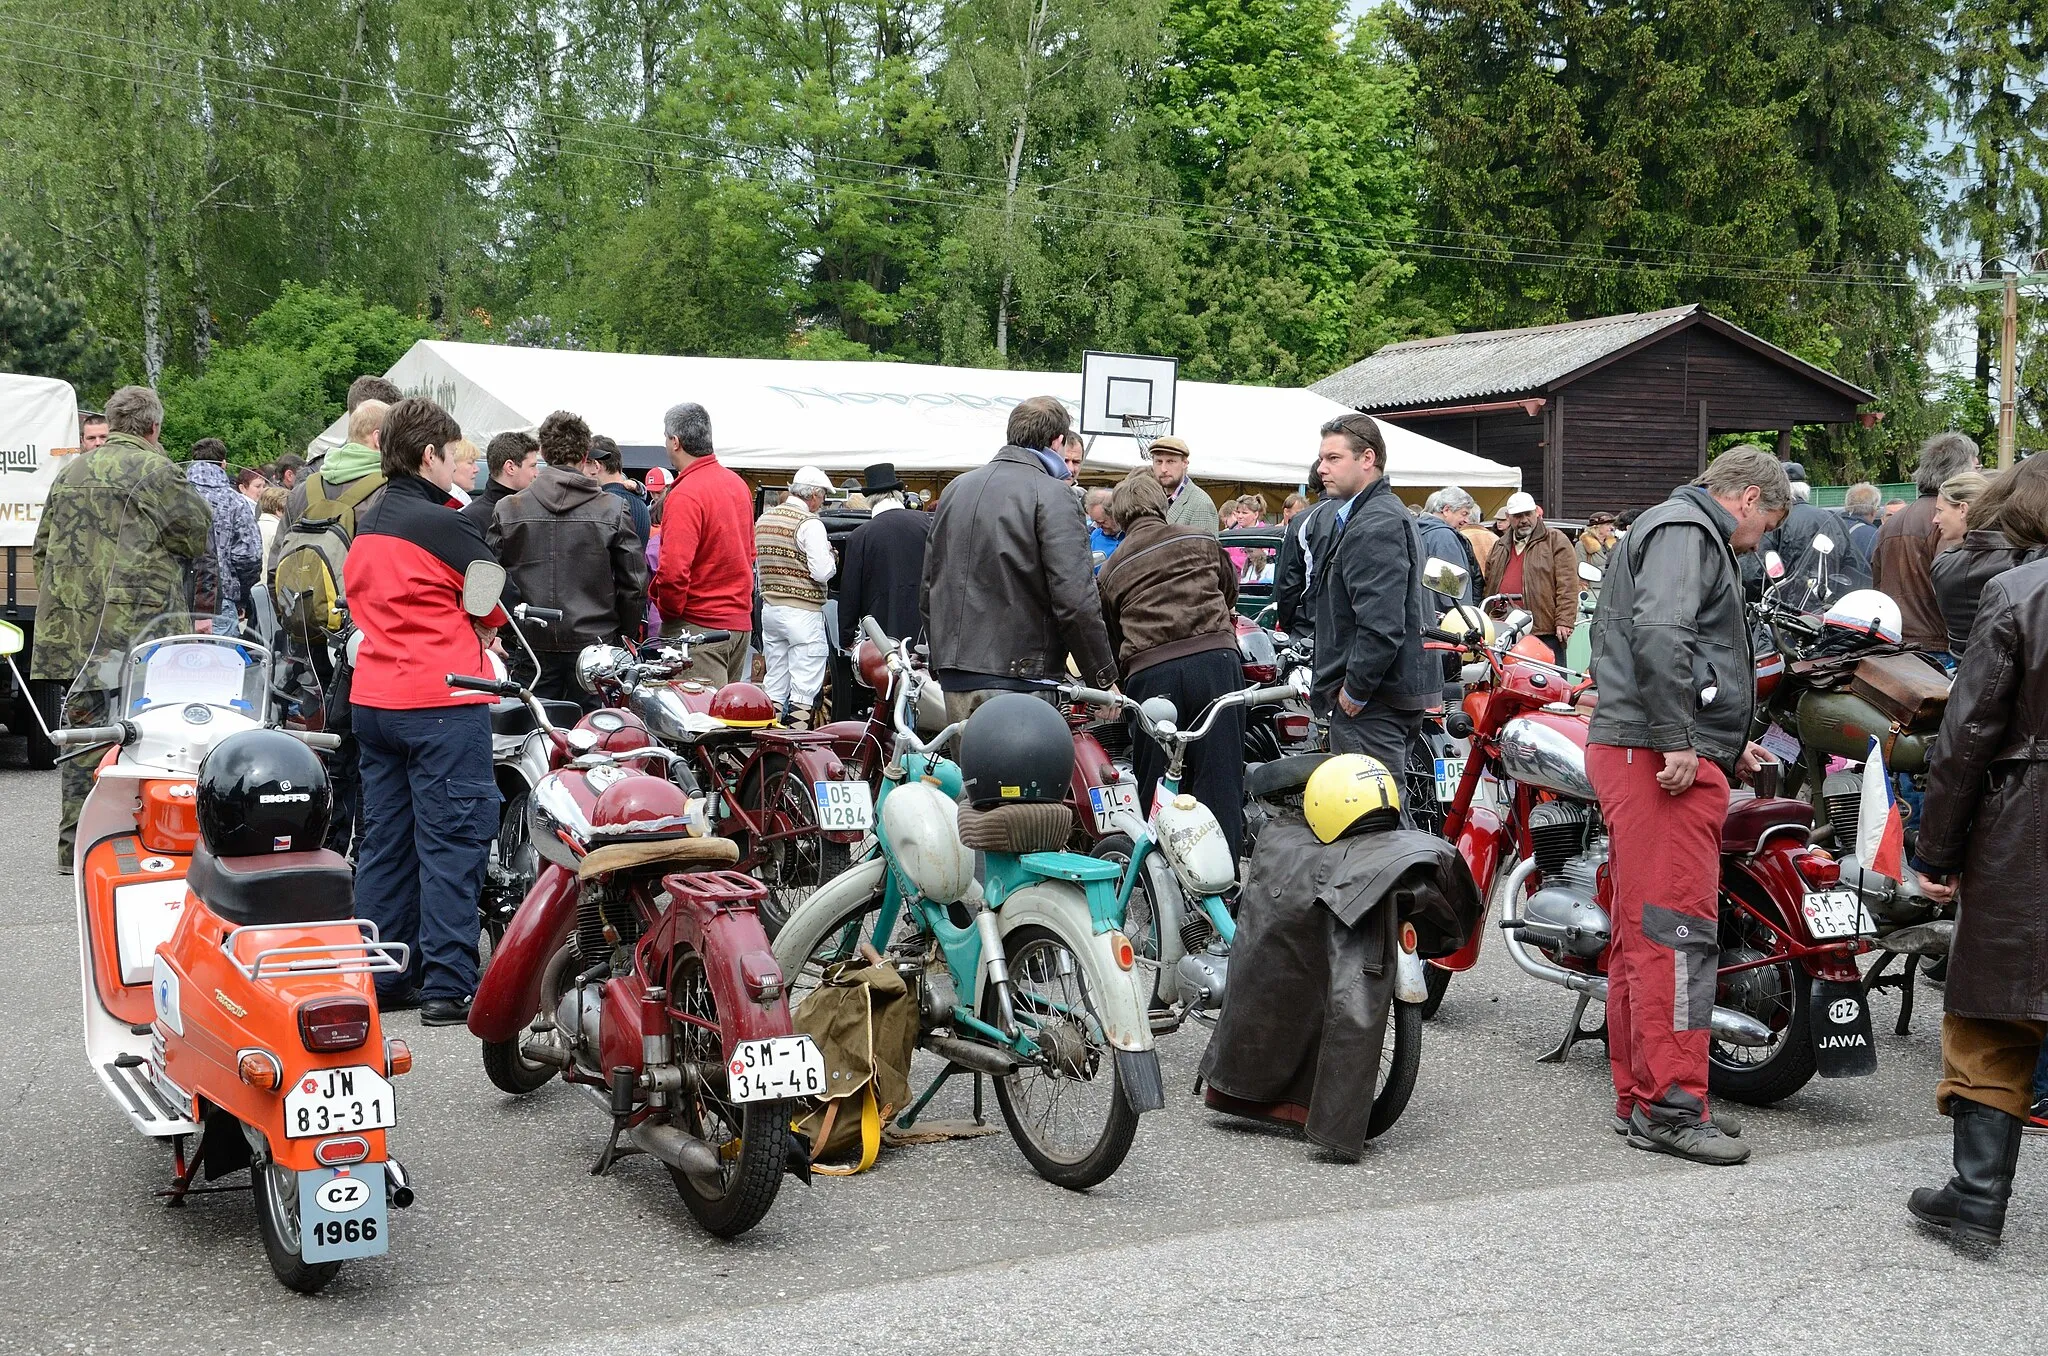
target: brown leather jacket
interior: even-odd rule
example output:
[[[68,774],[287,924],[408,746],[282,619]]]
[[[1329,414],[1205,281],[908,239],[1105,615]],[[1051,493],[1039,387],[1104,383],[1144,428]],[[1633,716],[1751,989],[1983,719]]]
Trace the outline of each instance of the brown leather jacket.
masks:
[[[1579,585],[1576,550],[1562,531],[1540,525],[1537,536],[1527,547],[1522,583],[1523,606],[1533,614],[1536,634],[1555,635],[1561,627],[1576,627]],[[1497,539],[1486,563],[1485,592],[1489,595],[1499,592],[1513,548],[1512,532]]]
[[[1153,665],[1199,652],[1236,648],[1234,608],[1239,586],[1234,569],[1218,540],[1197,528],[1170,524],[1154,517],[1135,522],[1097,577],[1103,616],[1123,679]]]
[[[2048,803],[2048,559],[2019,567],[1995,577],[1982,593],[1980,614],[1953,686],[1934,753],[1914,864],[1924,875],[1961,875],[1961,902],[1945,993],[1946,1011],[1960,1016],[2005,1020],[2048,1021],[2048,860],[2041,848],[2043,806]]]
[[[644,621],[649,581],[645,554],[625,504],[586,476],[549,466],[529,488],[499,500],[486,538],[527,602],[564,611],[564,617],[548,626],[526,626],[527,641],[539,652],[574,652],[591,643],[611,643],[621,636],[638,640]]]
[[[1925,492],[1913,503],[1886,518],[1879,529],[1871,563],[1872,586],[1890,596],[1901,609],[1903,643],[1909,648],[1934,652],[1947,651],[1951,639],[1932,586],[1931,565],[1940,548],[1939,532],[1934,522],[1937,495]]]

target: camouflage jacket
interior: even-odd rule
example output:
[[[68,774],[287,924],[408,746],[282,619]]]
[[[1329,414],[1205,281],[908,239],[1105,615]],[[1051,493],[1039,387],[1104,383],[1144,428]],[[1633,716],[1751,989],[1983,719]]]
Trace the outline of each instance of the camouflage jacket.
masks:
[[[184,465],[187,481],[211,510],[213,543],[220,577],[220,601],[223,608],[239,608],[247,602],[251,590],[263,578],[263,548],[253,503],[227,479],[224,466],[220,462],[194,460]]]
[[[117,687],[120,659],[145,630],[163,635],[166,624],[150,625],[161,614],[172,614],[168,626],[187,631],[193,610],[208,616],[216,610],[218,572],[211,542],[211,513],[177,466],[141,438],[117,432],[100,449],[70,457],[51,485],[32,550],[40,593],[30,677],[71,683],[91,665],[84,686],[105,689]]]

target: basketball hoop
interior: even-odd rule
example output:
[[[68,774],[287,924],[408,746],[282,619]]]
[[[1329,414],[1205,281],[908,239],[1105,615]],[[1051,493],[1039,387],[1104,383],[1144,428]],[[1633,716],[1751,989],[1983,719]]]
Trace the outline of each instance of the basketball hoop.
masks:
[[[1124,427],[1136,439],[1141,457],[1148,457],[1153,442],[1167,434],[1171,427],[1172,419],[1170,415],[1144,415],[1126,414],[1120,419]]]

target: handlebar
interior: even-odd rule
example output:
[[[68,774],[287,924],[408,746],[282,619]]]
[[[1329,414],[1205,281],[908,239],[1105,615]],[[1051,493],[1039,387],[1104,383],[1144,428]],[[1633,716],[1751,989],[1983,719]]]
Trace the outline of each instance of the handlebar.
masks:
[[[518,619],[535,621],[545,624],[562,620],[565,614],[562,610],[521,603],[515,607],[514,614]]]
[[[1462,647],[1466,642],[1466,638],[1435,627],[1426,627],[1422,629],[1423,639],[1456,645]]]
[[[886,652],[896,648],[896,642],[889,637],[876,619],[871,616],[863,616],[860,622],[860,630],[865,637],[880,649]]]
[[[508,699],[518,699],[526,694],[517,682],[452,674],[446,674],[444,679],[450,688],[477,691]]]
[[[1079,686],[1067,687],[1063,686],[1060,690],[1070,701],[1097,707],[1123,705],[1128,701],[1115,694],[1091,688]]]
[[[683,637],[685,644],[696,645],[712,644],[728,641],[731,637],[730,630],[720,629],[713,629]]]
[[[340,735],[328,732],[290,729],[283,731],[300,740],[313,749],[330,751],[339,749],[343,740]]]
[[[54,746],[85,746],[108,743],[127,743],[133,729],[124,722],[106,726],[62,728],[51,733],[50,740]]]

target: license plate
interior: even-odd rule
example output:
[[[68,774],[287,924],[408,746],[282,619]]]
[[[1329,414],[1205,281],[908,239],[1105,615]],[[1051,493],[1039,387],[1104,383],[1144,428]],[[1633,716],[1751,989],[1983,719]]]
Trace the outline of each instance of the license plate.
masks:
[[[865,781],[822,781],[814,784],[819,825],[824,831],[865,831],[873,826],[873,804],[871,788]]]
[[[1463,758],[1452,758],[1438,757],[1434,762],[1437,799],[1446,807],[1455,801],[1467,761]]]
[[[287,1137],[302,1138],[387,1128],[395,1124],[395,1098],[390,1082],[367,1065],[344,1068],[313,1070],[302,1076],[285,1095],[285,1116]]]
[[[1114,812],[1121,810],[1136,811],[1138,799],[1135,786],[1129,783],[1117,782],[1109,785],[1089,788],[1091,808],[1098,823]]]
[[[369,1162],[342,1168],[314,1168],[299,1172],[299,1214],[302,1261],[314,1263],[382,1255],[388,1251],[389,1222],[386,1201],[385,1169],[383,1163]]]
[[[1871,934],[1877,931],[1857,891],[1844,889],[1807,893],[1801,905],[1810,933],[1817,939],[1830,939]]]
[[[826,1088],[826,1069],[822,1052],[808,1035],[742,1041],[734,1046],[729,1063],[729,1096],[734,1103],[785,1099],[823,1094]]]

